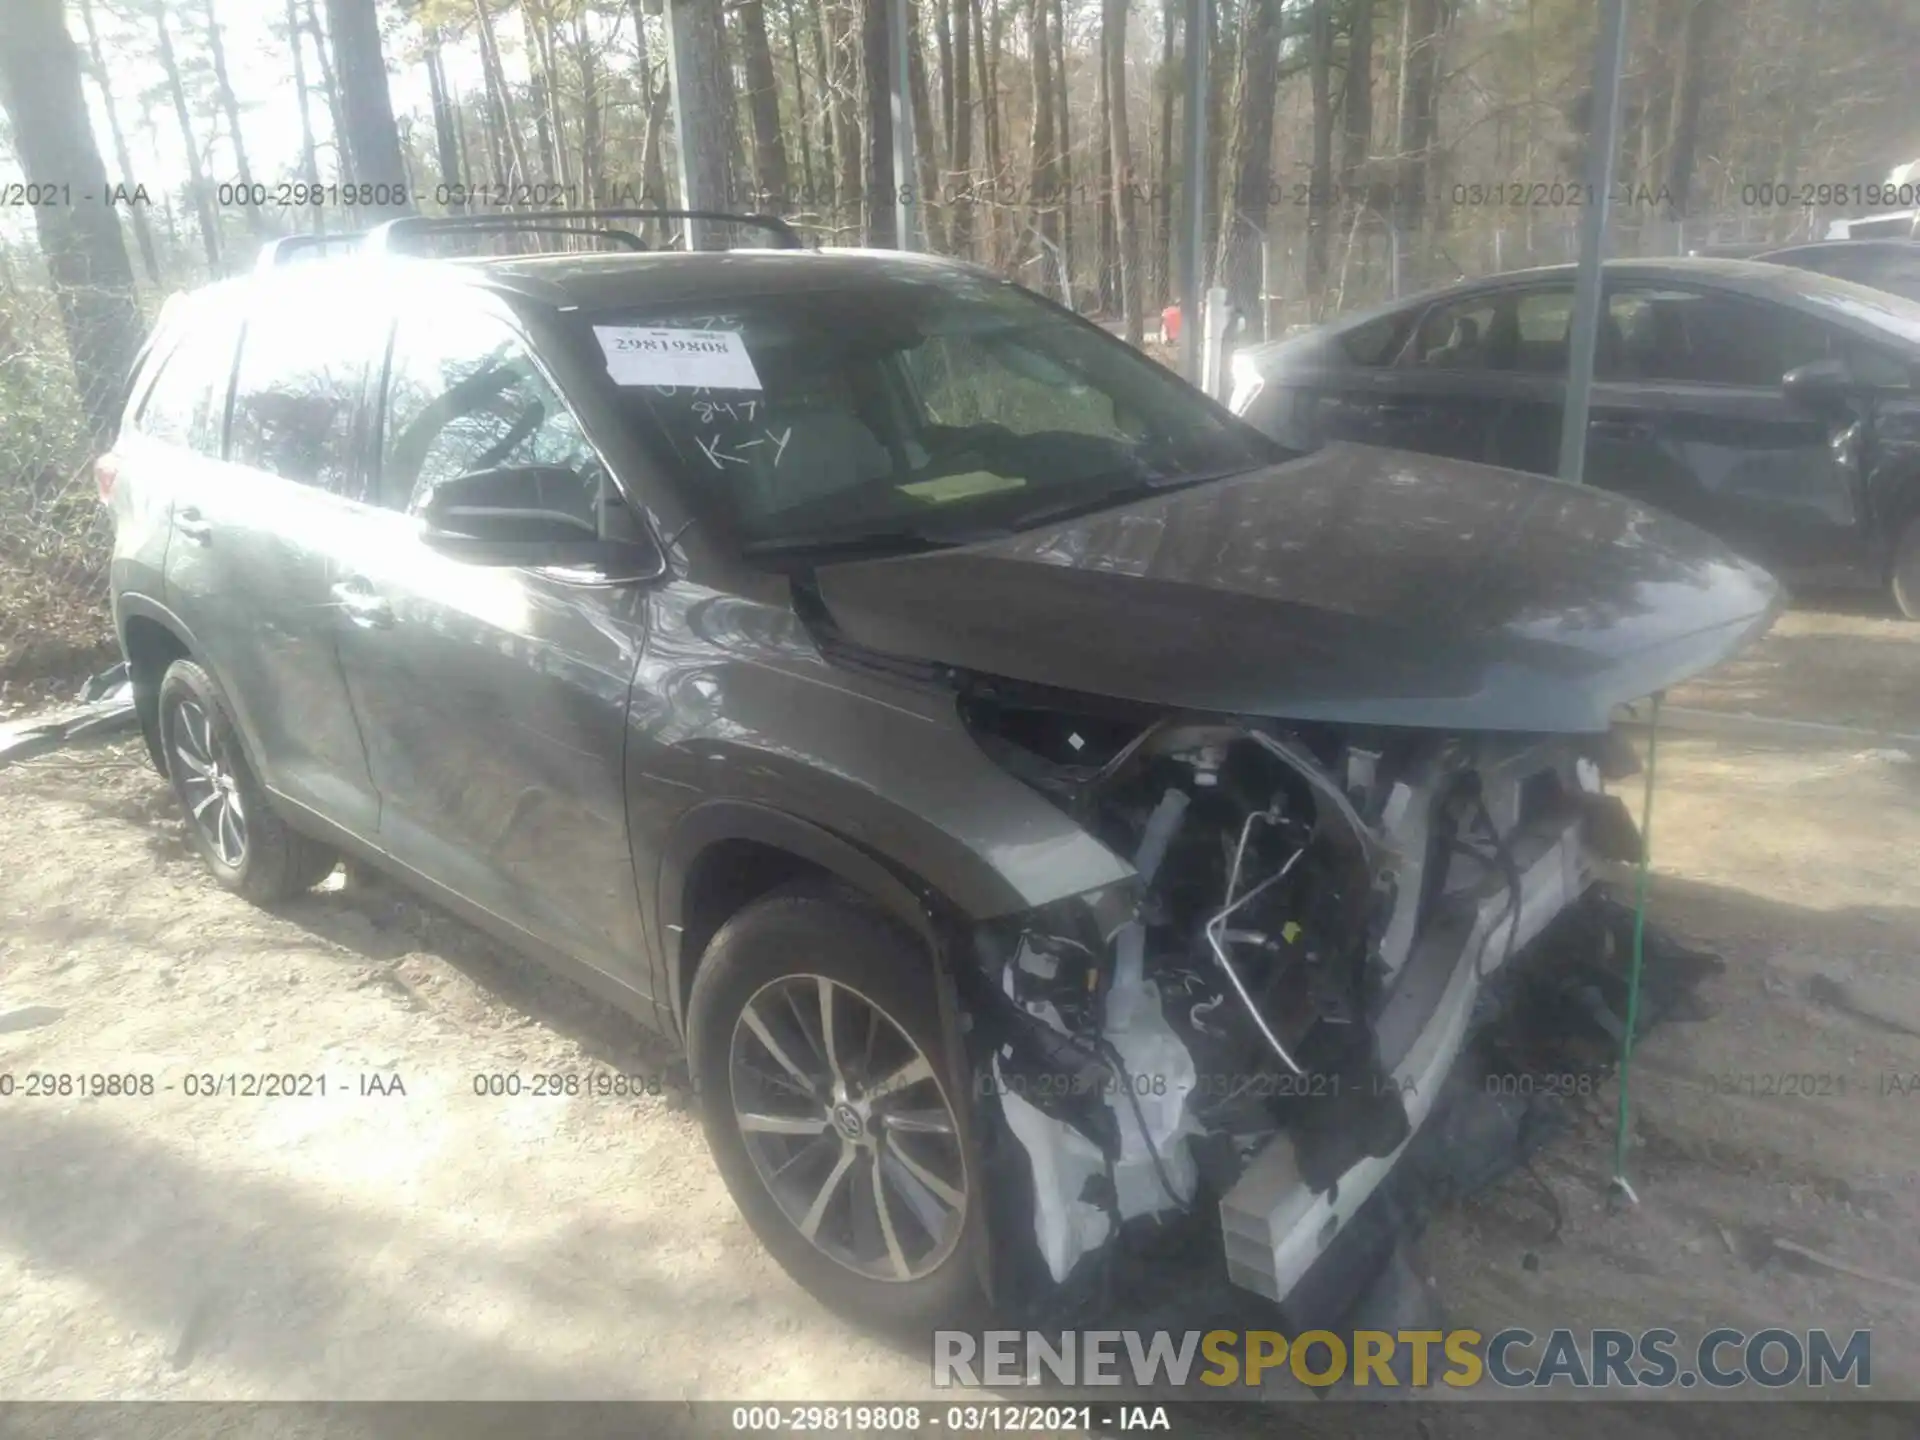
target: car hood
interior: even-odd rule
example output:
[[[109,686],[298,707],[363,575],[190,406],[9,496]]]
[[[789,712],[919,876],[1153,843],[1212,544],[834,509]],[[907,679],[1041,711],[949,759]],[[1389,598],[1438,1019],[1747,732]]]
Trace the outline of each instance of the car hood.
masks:
[[[1765,630],[1783,601],[1775,580],[1696,528],[1596,489],[1475,464],[1340,443],[1295,461],[975,545],[820,567],[814,584],[840,638],[864,649],[1057,688],[1175,708],[1290,719],[1473,730],[1602,732],[1616,709],[1712,667]]]

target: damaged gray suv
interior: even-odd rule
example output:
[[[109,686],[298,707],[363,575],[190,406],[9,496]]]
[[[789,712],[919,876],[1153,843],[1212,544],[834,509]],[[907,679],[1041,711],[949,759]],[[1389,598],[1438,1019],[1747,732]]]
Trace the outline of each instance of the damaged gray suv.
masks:
[[[342,258],[269,265],[170,306],[138,370],[120,436],[98,470],[117,527],[112,599],[147,741],[215,878],[260,903],[312,887],[344,855],[381,868],[684,1042],[715,1160],[748,1222],[791,1275],[828,1303],[874,1322],[923,1324],[973,1304],[1036,1305],[1089,1286],[1139,1231],[1195,1224],[1234,1284],[1286,1302],[1408,1151],[1492,986],[1595,901],[1610,864],[1636,858],[1638,832],[1605,783],[1631,764],[1609,731],[1618,707],[1701,672],[1766,628],[1779,602],[1772,580],[1699,531],[1610,495],[1478,465],[1343,445],[1295,457],[1124,344],[1030,292],[958,263],[905,255],[774,248],[665,253],[606,216],[540,218],[615,240],[621,251],[448,259],[420,253],[464,222],[397,220]]]

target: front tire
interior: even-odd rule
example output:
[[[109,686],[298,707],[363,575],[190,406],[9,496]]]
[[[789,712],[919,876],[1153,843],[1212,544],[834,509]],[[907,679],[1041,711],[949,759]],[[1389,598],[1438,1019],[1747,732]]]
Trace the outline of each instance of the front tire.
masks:
[[[1920,515],[1915,515],[1905,525],[1895,551],[1891,579],[1892,597],[1906,619],[1920,621]]]
[[[163,676],[158,697],[158,731],[165,772],[186,817],[189,836],[217,882],[257,904],[272,905],[312,888],[335,868],[336,852],[292,830],[276,813],[245,756],[237,732],[212,678],[192,660],[174,660]]]
[[[724,925],[706,950],[689,1001],[689,1050],[707,1138],[718,1168],[749,1225],[788,1274],[830,1308],[865,1324],[920,1327],[961,1316],[980,1299],[975,1264],[984,1216],[979,1181],[944,1064],[934,982],[922,945],[856,896],[820,890],[786,890],[752,903]]]

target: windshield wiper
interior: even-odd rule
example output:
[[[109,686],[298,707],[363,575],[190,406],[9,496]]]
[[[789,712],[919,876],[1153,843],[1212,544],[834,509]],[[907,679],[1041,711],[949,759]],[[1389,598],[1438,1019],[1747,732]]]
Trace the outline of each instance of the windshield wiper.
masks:
[[[1153,475],[1044,507],[1039,507],[1016,516],[1006,523],[1010,531],[1022,531],[1052,522],[1065,520],[1149,498],[1156,495],[1232,477],[1260,467],[1256,464],[1235,464],[1225,469],[1197,474],[1185,473]]]
[[[1012,531],[1002,527],[985,527],[961,531],[933,530],[918,527],[897,527],[860,530],[833,530],[769,537],[744,543],[742,553],[749,557],[771,557],[800,554],[827,554],[839,558],[856,558],[860,556],[918,553],[1006,537]]]

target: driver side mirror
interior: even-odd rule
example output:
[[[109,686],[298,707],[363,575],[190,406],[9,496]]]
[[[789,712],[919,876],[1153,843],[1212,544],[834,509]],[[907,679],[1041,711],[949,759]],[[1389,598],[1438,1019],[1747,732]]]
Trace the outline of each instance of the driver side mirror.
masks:
[[[599,524],[579,512],[582,478],[565,467],[529,465],[470,472],[435,485],[422,511],[422,542],[435,551],[472,564],[509,567],[557,567],[599,565],[611,568],[658,569],[660,561],[633,542],[603,538]]]
[[[1810,362],[1786,372],[1781,381],[1782,390],[1787,399],[1808,410],[1820,413],[1829,412],[1843,407],[1861,389],[1848,367],[1842,360],[1828,358]]]

